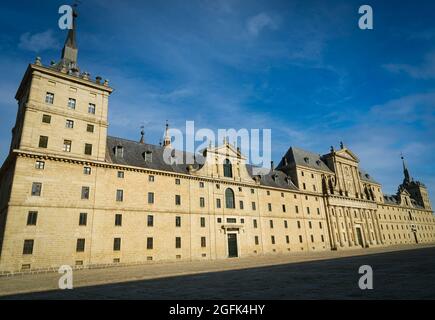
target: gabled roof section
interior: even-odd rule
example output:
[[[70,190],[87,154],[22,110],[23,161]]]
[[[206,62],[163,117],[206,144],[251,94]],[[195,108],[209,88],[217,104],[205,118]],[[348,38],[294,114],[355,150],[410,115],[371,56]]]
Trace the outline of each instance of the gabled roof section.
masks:
[[[335,156],[336,155],[343,158],[352,160],[356,162],[359,162],[359,159],[352,151],[345,147],[342,148],[344,149],[341,149],[335,152]]]
[[[286,167],[298,166],[305,167],[312,169],[323,171],[330,173],[333,173],[322,159],[320,155],[298,148],[294,147],[290,147],[284,157],[278,165],[276,169],[281,169],[286,172]],[[285,157],[287,160],[287,166],[285,163]]]
[[[220,146],[208,148],[209,153],[210,152],[213,152],[218,154],[226,156],[227,155],[231,157],[236,157],[246,160],[246,159],[241,153],[239,149],[237,149],[231,144],[227,142],[226,142]]]
[[[363,181],[380,185],[376,180],[374,180],[372,176],[362,169],[360,167],[359,170],[360,179]]]
[[[249,175],[254,179],[259,179],[260,185],[263,186],[292,190],[298,190],[298,189],[291,180],[291,178],[284,172],[280,170],[264,170],[269,172],[261,175],[254,175],[253,170],[255,167],[251,165],[246,165]]]

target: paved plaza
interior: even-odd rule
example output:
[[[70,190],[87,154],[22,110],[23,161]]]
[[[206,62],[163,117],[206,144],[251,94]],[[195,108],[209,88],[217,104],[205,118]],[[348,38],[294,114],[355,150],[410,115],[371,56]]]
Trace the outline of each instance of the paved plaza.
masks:
[[[232,299],[435,299],[435,246],[415,246],[380,248],[338,252],[303,253],[284,255],[266,256],[201,262],[163,263],[74,271],[74,290],[56,290],[60,274],[54,273],[33,274],[0,278],[0,294],[3,299]],[[373,269],[373,290],[359,290],[358,281],[361,276],[358,272],[360,265],[370,265]]]

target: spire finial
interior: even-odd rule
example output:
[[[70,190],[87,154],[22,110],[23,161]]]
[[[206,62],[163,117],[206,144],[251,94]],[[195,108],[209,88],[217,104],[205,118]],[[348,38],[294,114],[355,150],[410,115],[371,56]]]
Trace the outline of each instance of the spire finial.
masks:
[[[77,64],[77,60],[78,50],[76,42],[76,30],[77,26],[76,19],[78,16],[77,10],[76,10],[78,3],[73,4],[73,14],[72,12],[73,18],[72,29],[69,29],[62,52],[61,58],[63,62],[65,62],[70,69],[74,69],[78,70]]]
[[[141,144],[144,144],[144,127],[143,125],[139,128],[141,128],[141,133],[140,131],[141,136],[140,141]]]
[[[171,144],[171,138],[169,134],[169,127],[168,120],[166,120],[165,131],[164,139],[163,144],[164,147],[172,145]]]
[[[343,149],[344,149],[344,145],[343,141],[340,141],[340,148]]]

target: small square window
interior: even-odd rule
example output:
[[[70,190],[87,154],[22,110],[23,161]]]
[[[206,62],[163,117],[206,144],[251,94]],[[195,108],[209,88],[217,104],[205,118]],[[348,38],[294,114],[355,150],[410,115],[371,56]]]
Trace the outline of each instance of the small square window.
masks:
[[[51,116],[49,115],[44,114],[42,117],[42,122],[45,123],[50,124],[51,122]]]
[[[46,136],[40,136],[39,141],[39,147],[42,148],[47,148],[48,146],[48,137]]]
[[[94,132],[94,125],[88,124],[87,125],[87,132],[92,133]]]
[[[31,195],[34,196],[41,196],[42,184],[42,183],[37,182],[33,182],[32,185]]]
[[[76,107],[76,99],[70,98],[68,100],[68,108],[74,110]]]
[[[222,218],[217,218],[217,223],[222,223]]]
[[[176,185],[180,185],[181,181],[180,183],[180,179],[175,179],[175,183]]]
[[[72,120],[66,120],[66,128],[68,128],[72,129],[74,126],[74,121]]]
[[[90,193],[90,188],[86,186],[83,186],[82,189],[81,195],[81,199],[85,200],[89,199]]]
[[[89,103],[88,108],[88,113],[91,114],[95,114],[96,108],[95,104]]]
[[[36,225],[37,221],[38,212],[36,211],[29,211],[28,214],[27,220],[27,224],[28,226],[32,226]]]
[[[63,151],[66,152],[71,152],[72,142],[71,140],[64,140],[63,147]]]
[[[85,248],[85,239],[77,239],[76,252],[84,252]]]
[[[85,175],[90,175],[91,173],[91,167],[89,167],[85,166],[83,172]]]
[[[124,177],[124,171],[118,171],[117,173],[117,177],[123,179]]]
[[[154,176],[152,175],[151,174],[148,178],[149,183],[150,182],[154,182],[155,180]]]
[[[49,92],[46,93],[45,102],[48,104],[53,104],[54,100],[54,94]]]
[[[86,226],[87,224],[87,213],[83,212],[81,214],[80,212],[79,219],[79,226]]]
[[[255,192],[255,190],[253,189],[251,189],[251,194],[254,194]]]
[[[84,154],[87,155],[92,155],[92,144],[87,144],[86,142],[85,147]]]
[[[200,188],[204,188],[204,182],[200,181],[202,182],[199,182],[199,186]]]
[[[34,240],[24,240],[23,253],[24,254],[29,254],[29,255],[33,253]]]
[[[36,161],[35,164],[35,168],[41,170],[43,170],[45,167],[45,162],[43,161]]]

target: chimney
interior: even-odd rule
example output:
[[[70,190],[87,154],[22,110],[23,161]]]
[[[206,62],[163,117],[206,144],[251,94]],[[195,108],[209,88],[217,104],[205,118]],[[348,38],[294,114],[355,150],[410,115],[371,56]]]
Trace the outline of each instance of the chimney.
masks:
[[[271,164],[271,171],[274,171],[274,162],[272,159]]]

